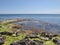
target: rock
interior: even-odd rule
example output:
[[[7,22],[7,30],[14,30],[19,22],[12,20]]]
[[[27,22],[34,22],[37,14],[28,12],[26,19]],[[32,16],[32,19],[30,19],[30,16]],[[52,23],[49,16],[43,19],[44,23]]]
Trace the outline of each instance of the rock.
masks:
[[[34,40],[24,39],[25,40],[17,41],[16,42],[9,44],[12,45],[43,45],[43,42],[42,41],[38,41]]]
[[[14,42],[14,43],[9,44],[11,45],[20,45],[18,43]]]
[[[43,45],[43,41],[33,40],[36,42],[37,42],[38,45]]]
[[[4,44],[6,37],[4,36],[3,35],[1,39],[0,37],[0,45]]]
[[[54,35],[52,36],[54,37],[59,36],[56,34]]]
[[[12,28],[15,29],[19,29],[23,26],[21,25],[14,24],[13,26],[12,24]]]
[[[20,32],[16,32],[16,36],[19,36],[21,33]]]
[[[13,33],[11,32],[6,32],[6,35],[8,35],[12,36]]]
[[[1,36],[2,35],[6,34],[6,32],[0,32]]]
[[[49,38],[47,37],[40,37],[41,40],[49,41]]]
[[[20,45],[26,45],[26,43],[25,42],[21,42]]]
[[[59,35],[49,32],[51,33],[47,32],[44,32],[40,35],[43,37],[49,37],[47,38],[52,39],[52,38],[57,36]]]
[[[10,32],[0,32],[1,35],[12,35],[14,33]]]
[[[37,42],[33,41],[32,42],[31,40],[30,45],[37,45]]]
[[[30,37],[28,36],[27,36],[23,39],[28,39]]]
[[[17,41],[10,44],[11,45],[26,45],[25,42],[26,41]]]
[[[16,34],[11,35],[14,37],[16,37]]]
[[[0,45],[3,45],[4,43],[4,41],[0,40]]]
[[[52,40],[54,41],[53,42],[58,45],[60,45],[60,40],[56,38]]]
[[[2,36],[0,33],[0,38]]]
[[[30,34],[29,36],[28,34],[28,38],[40,38],[38,36],[34,34]]]
[[[5,40],[6,38],[6,36],[2,36],[2,39]]]

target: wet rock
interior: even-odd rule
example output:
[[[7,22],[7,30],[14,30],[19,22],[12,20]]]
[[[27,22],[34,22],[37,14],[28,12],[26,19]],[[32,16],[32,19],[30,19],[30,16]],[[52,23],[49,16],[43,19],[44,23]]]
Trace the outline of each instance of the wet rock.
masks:
[[[38,45],[43,45],[43,41],[33,40],[38,43],[36,44]]]
[[[21,33],[20,32],[16,32],[16,36],[19,36]]]
[[[21,45],[19,43],[15,42],[14,42],[9,45]]]
[[[38,44],[34,41],[32,41],[31,40],[30,45],[36,45]]]
[[[52,40],[54,41],[53,42],[58,45],[60,45],[60,40],[56,38]]]
[[[24,39],[28,39],[27,35]]]
[[[0,32],[1,35],[12,35],[14,33],[10,32]]]
[[[43,42],[42,41],[38,41],[34,40],[25,39],[21,41],[16,41],[16,42],[9,44],[12,45],[43,45]]]
[[[5,34],[10,35],[14,34],[12,33],[14,32],[8,32]]]
[[[25,42],[21,42],[20,45],[26,45],[26,43]]]
[[[6,33],[4,32],[0,32],[1,35],[4,35]]]
[[[3,35],[1,39],[0,37],[0,45],[4,44],[5,42],[6,37],[4,36]]]
[[[52,39],[54,37],[59,36],[56,34],[47,32],[43,32],[41,35],[41,36],[45,37],[49,37],[47,38]]]
[[[37,35],[33,34],[29,35],[27,37],[32,39],[33,38],[39,38]]]
[[[40,33],[35,32],[33,33],[32,34],[38,35]]]
[[[47,37],[40,37],[40,39],[45,41],[49,41],[49,38]]]
[[[42,41],[34,40],[29,40],[29,41],[25,43],[28,45],[43,45],[43,42]]]
[[[59,35],[56,34],[54,35],[53,36],[53,37],[57,37]]]
[[[0,33],[0,38],[2,36]]]
[[[19,29],[23,26],[15,24],[11,27],[14,29]]]
[[[25,42],[26,41],[17,41],[10,44],[11,45],[26,45]]]

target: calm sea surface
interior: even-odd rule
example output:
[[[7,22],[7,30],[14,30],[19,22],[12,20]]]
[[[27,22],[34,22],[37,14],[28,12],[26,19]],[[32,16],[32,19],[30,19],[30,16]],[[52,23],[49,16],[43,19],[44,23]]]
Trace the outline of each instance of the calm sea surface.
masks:
[[[0,20],[4,20],[13,19],[20,18],[33,19],[43,21],[56,24],[60,24],[60,14],[0,14]]]

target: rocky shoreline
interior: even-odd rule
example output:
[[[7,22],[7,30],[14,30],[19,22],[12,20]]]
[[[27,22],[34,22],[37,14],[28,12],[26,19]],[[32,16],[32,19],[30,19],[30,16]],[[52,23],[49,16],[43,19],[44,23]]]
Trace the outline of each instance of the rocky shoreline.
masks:
[[[21,20],[23,19],[19,20],[20,19],[16,20],[9,20],[11,21],[7,20],[9,21],[0,22],[0,45],[49,45],[51,43],[51,45],[60,45],[60,34],[55,32],[56,33],[52,32],[47,32],[42,28],[39,29],[33,28],[29,30],[28,28],[27,30],[21,29],[25,26],[24,25],[23,23],[18,25],[12,22],[15,22],[20,21],[18,22],[27,21],[25,19]],[[27,20],[30,21],[32,22],[32,20]],[[47,43],[48,41],[49,43],[49,44]]]

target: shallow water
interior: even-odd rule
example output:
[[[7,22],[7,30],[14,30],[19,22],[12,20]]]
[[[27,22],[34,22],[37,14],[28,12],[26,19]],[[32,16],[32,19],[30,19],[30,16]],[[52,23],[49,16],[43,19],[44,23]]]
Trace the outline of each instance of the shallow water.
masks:
[[[33,19],[43,21],[56,24],[60,24],[60,20],[59,22],[60,18],[60,14],[0,14],[0,20],[4,20],[13,19],[20,18]]]
[[[24,27],[21,29],[29,29],[33,28],[38,29],[42,28],[47,31],[51,31],[60,32],[60,14],[0,14],[0,21],[11,19],[21,18],[19,19],[23,18],[21,19],[25,18],[23,19],[32,19],[34,21],[32,22],[22,22],[24,23]],[[15,23],[19,25],[20,23],[19,22]],[[36,21],[35,22],[35,20],[36,20]]]

